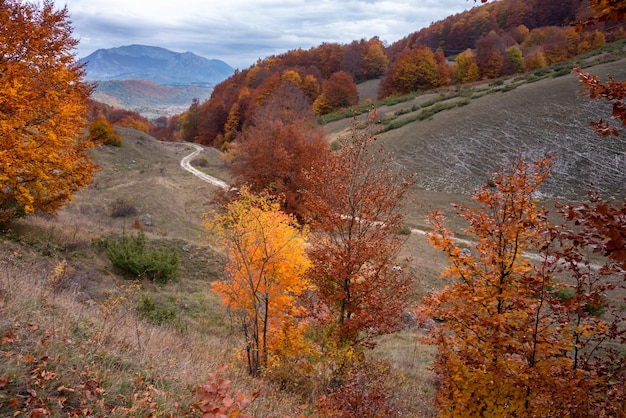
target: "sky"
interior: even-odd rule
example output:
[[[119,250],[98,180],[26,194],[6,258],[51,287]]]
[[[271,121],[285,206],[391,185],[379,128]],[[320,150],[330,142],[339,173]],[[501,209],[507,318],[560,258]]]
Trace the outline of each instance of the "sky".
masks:
[[[210,59],[220,59],[235,68],[247,69],[259,59],[299,48],[307,49],[318,46],[324,42],[344,44],[378,35],[381,40],[390,44],[437,21],[478,5],[472,0],[92,0],[56,0],[59,6],[67,5],[74,28],[74,36],[81,41],[76,52],[79,59],[98,49],[138,44],[162,47],[177,52],[191,52]]]

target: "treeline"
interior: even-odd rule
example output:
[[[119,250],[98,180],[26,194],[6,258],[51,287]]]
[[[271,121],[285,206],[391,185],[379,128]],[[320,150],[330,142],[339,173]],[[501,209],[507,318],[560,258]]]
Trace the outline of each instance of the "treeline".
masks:
[[[105,130],[103,142],[107,142],[111,139],[115,142],[113,129],[113,125],[118,126],[131,128],[151,135],[162,140],[174,140],[179,138],[176,133],[179,129],[179,125],[180,115],[175,115],[171,117],[162,116],[152,121],[136,112],[111,106],[94,100],[88,100],[88,120],[92,137],[93,135],[93,130],[100,131]],[[121,144],[121,138],[118,138],[119,144]]]
[[[162,139],[177,139],[219,147],[231,142],[247,128],[254,125],[254,113],[264,105],[273,94],[293,90],[318,116],[359,103],[356,83],[382,77],[378,99],[457,83],[469,82],[534,70],[594,49],[605,43],[625,36],[624,25],[620,23],[605,24],[600,21],[582,31],[577,30],[575,23],[587,20],[590,14],[588,1],[571,0],[554,2],[504,0],[479,6],[437,22],[386,47],[378,37],[345,44],[326,43],[307,50],[299,49],[260,60],[248,69],[239,71],[215,87],[210,99],[202,104],[195,100],[187,111],[171,120],[161,122],[162,128],[155,134]],[[453,64],[449,58],[457,55]]]
[[[238,71],[232,76],[216,86],[210,99],[202,104],[194,100],[187,112],[181,116],[179,138],[208,145],[219,146],[226,142],[231,142],[244,128],[252,125],[255,112],[266,104],[273,95],[281,95],[288,91],[297,96],[293,101],[300,101],[320,115],[359,103],[355,80],[360,81],[384,76],[388,63],[382,41],[376,37],[369,40],[355,41],[348,45],[325,43],[317,47],[306,50],[300,49],[261,60],[247,70]]]

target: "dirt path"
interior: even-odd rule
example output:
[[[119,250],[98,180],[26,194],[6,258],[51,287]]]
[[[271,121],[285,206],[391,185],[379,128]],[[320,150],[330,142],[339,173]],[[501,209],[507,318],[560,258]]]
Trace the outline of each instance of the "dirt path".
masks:
[[[225,182],[219,179],[209,175],[193,167],[191,164],[192,159],[201,153],[203,149],[200,145],[194,144],[189,144],[196,149],[190,154],[181,159],[180,165],[183,169],[191,173],[204,181],[221,188],[225,190],[230,190],[232,187]]]
[[[199,144],[189,144],[196,149],[190,154],[181,159],[180,166],[185,170],[196,176],[202,180],[225,190],[229,190],[233,187],[221,180],[205,173],[191,166],[191,161],[204,150]],[[537,261],[542,261],[542,258],[540,254],[525,252],[522,256]],[[455,238],[456,242],[472,247],[476,244],[474,241],[467,240],[459,238]],[[411,233],[426,237],[427,232],[421,229],[411,228]],[[592,265],[591,268],[598,268],[601,266]]]

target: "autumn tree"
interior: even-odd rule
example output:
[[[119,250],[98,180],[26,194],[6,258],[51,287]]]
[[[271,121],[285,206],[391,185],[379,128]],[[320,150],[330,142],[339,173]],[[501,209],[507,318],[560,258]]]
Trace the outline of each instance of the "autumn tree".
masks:
[[[291,216],[280,211],[280,201],[266,193],[255,195],[245,187],[240,190],[240,199],[229,203],[223,213],[213,213],[206,225],[221,239],[228,258],[226,269],[227,279],[213,283],[213,290],[221,296],[224,302],[233,312],[245,338],[245,349],[249,374],[257,376],[268,365],[273,356],[285,352],[287,344],[294,345],[303,338],[305,323],[295,321],[302,309],[298,303],[298,295],[312,287],[304,275],[310,263],[305,253],[306,233]]]
[[[433,229],[429,237],[432,243],[448,255],[449,266],[442,275],[451,281],[443,290],[426,296],[418,311],[421,317],[434,319],[439,324],[427,341],[437,345],[438,351],[434,367],[441,385],[436,400],[442,416],[589,416],[595,411],[614,414],[624,402],[624,391],[613,390],[613,385],[623,385],[624,359],[614,355],[611,345],[623,338],[623,314],[616,308],[603,318],[604,309],[608,308],[607,294],[612,288],[605,275],[616,270],[594,270],[579,251],[572,251],[572,243],[581,242],[566,230],[549,225],[545,208],[537,206],[535,195],[538,188],[549,174],[549,161],[545,159],[532,164],[521,161],[503,168],[473,197],[480,207],[472,208],[458,206],[459,213],[469,224],[468,233],[475,238],[475,244],[460,243],[446,226],[440,212],[432,217]]]
[[[326,137],[322,129],[314,124],[309,98],[295,86],[288,83],[276,91],[263,107],[259,108],[253,119],[254,124],[244,131],[232,145],[228,155],[232,162],[231,171],[237,185],[247,184],[253,192],[258,193],[267,189],[272,195],[283,195],[283,210],[296,216],[300,219],[304,217],[303,196],[302,191],[308,189],[305,171],[320,164],[328,155],[330,151]]]
[[[72,198],[72,194],[90,183],[96,168],[86,151],[92,143],[81,136],[86,125],[87,103],[93,87],[83,82],[84,68],[74,60],[73,49],[79,43],[73,36],[67,8],[56,10],[52,1],[45,0],[36,4],[13,0],[0,1],[0,113],[0,223],[5,223],[17,217],[37,211],[52,213]]]
[[[183,115],[181,121],[181,138],[183,141],[194,142],[198,139],[199,135],[199,114],[200,116],[199,102],[197,98],[194,98],[189,108]]]
[[[347,72],[341,71],[332,74],[329,79],[324,81],[322,85],[322,91],[313,104],[313,109],[317,115],[327,114],[340,109],[349,107],[358,104],[359,99],[358,92],[355,82]]]
[[[363,78],[367,80],[383,76],[387,68],[389,61],[384,51],[384,46],[381,40],[377,37],[374,37],[365,43],[365,47],[361,57]]]
[[[502,70],[504,74],[508,75],[525,72],[523,53],[517,45],[512,46],[507,48],[505,52],[506,53],[505,58],[504,64]]]
[[[547,61],[541,47],[533,48],[529,53],[527,53],[524,59],[524,66],[527,71],[532,71],[538,69],[543,68],[547,66]]]
[[[457,55],[453,69],[453,75],[455,80],[460,83],[465,83],[477,81],[480,79],[480,72],[473,52],[469,49],[468,49]]]
[[[620,0],[590,0],[590,5],[593,15],[586,21],[580,23],[587,26],[595,24],[597,22],[618,22],[624,20],[626,17],[626,4]]]
[[[439,65],[436,60],[435,55],[431,50],[425,47],[419,47],[406,51],[399,57],[395,63],[391,65],[385,77],[381,82],[379,96],[382,97],[405,94],[419,90],[426,90],[445,85],[446,81],[446,75],[441,74]]]
[[[112,124],[107,120],[103,118],[99,118],[92,123],[89,129],[89,134],[88,139],[96,143],[109,145],[120,146],[122,145],[122,139],[121,135],[116,133]]]
[[[318,319],[328,332],[335,348],[373,346],[375,336],[393,332],[401,326],[410,291],[410,277],[405,268],[405,260],[398,260],[398,252],[405,239],[397,233],[403,226],[403,216],[400,211],[411,181],[393,169],[393,158],[375,144],[371,129],[375,114],[371,114],[367,128],[360,130],[353,124],[350,136],[341,140],[341,147],[318,166],[309,171],[311,188],[307,195],[307,203],[311,209],[309,221],[314,232],[307,252],[313,264],[307,275],[316,287],[317,312],[323,313]]]
[[[476,60],[482,76],[486,78],[496,78],[500,76],[504,62],[505,41],[494,31],[492,31],[482,37],[477,41],[476,48]]]

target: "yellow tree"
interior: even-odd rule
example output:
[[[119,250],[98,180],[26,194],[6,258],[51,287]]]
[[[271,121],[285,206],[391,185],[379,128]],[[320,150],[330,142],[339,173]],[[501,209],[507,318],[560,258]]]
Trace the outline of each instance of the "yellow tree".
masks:
[[[459,54],[456,58],[453,69],[453,74],[456,81],[462,83],[478,81],[480,78],[480,74],[474,53],[469,48]]]
[[[386,75],[381,82],[379,96],[384,97],[405,94],[419,90],[425,90],[435,88],[447,84],[447,74],[442,74],[442,68],[437,61],[436,54],[426,47],[421,46],[413,49],[406,50],[400,55],[395,63],[391,65]]]
[[[364,78],[368,80],[371,79],[383,76],[387,68],[389,61],[384,52],[384,44],[378,37],[374,37],[365,43],[365,47],[362,56],[362,67]]]
[[[212,289],[222,297],[224,303],[234,311],[245,338],[249,374],[258,375],[268,364],[268,360],[273,356],[289,355],[290,351],[287,346],[301,347],[305,324],[295,321],[303,312],[298,303],[298,295],[312,287],[303,275],[310,263],[305,253],[306,233],[297,224],[293,217],[280,211],[281,203],[277,198],[265,193],[254,195],[244,186],[240,191],[240,198],[228,204],[223,214],[214,213],[207,225],[222,241],[229,258],[226,268],[227,280],[215,282]]]
[[[73,38],[67,7],[56,11],[52,1],[46,0],[40,3],[29,3],[16,0],[0,1],[0,103],[0,223],[6,223],[17,217],[37,211],[53,213],[72,197],[73,193],[90,183],[96,168],[86,151],[91,142],[81,136],[86,124],[87,102],[93,86],[83,83],[83,68],[75,61],[72,50],[79,42]]]
[[[546,160],[530,168],[523,162],[508,168],[508,172],[499,174],[473,196],[482,207],[474,208],[459,207],[461,216],[470,224],[468,232],[478,238],[474,250],[464,250],[444,225],[442,216],[437,213],[433,217],[433,230],[429,237],[434,246],[443,250],[449,256],[450,266],[442,275],[454,281],[440,292],[426,296],[420,313],[441,323],[429,341],[438,345],[438,355],[433,367],[442,381],[436,400],[443,416],[532,416],[539,411],[531,404],[540,394],[535,390],[549,380],[551,367],[561,368],[557,354],[565,349],[563,341],[550,334],[552,325],[544,312],[549,305],[547,289],[551,282],[549,272],[536,273],[531,262],[524,256],[524,252],[536,247],[540,235],[548,229],[544,210],[535,206],[533,193],[548,174]]]

